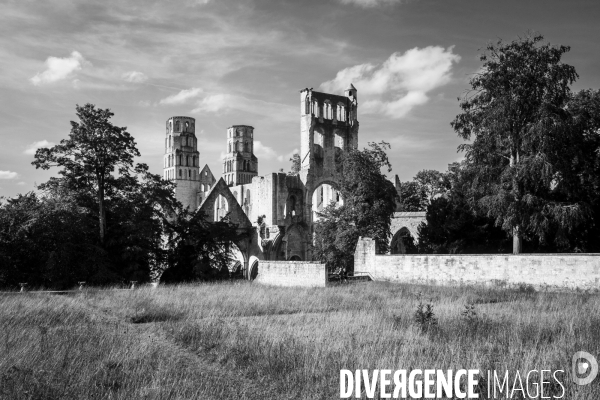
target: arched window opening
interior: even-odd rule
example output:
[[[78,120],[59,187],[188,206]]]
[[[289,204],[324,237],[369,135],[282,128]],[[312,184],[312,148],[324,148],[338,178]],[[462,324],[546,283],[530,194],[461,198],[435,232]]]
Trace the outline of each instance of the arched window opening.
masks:
[[[171,135],[169,135],[168,140],[168,147],[171,147],[171,142],[172,144],[171,139]]]
[[[178,121],[176,121],[175,127],[175,131],[178,132],[182,131],[181,130],[180,126],[180,122]]]
[[[390,246],[390,254],[416,254],[417,250],[414,239],[407,227],[402,227],[399,231],[395,233],[392,239]]]
[[[315,98],[312,103],[312,110],[311,110],[313,115],[318,118],[319,116],[319,104],[317,100]]]
[[[232,149],[231,151],[231,143],[229,143],[228,146],[228,153],[231,153]]]
[[[296,216],[296,197],[292,195],[291,197],[290,195],[287,201],[286,204],[285,216],[288,217],[292,217]]]
[[[247,152],[251,151],[249,149],[249,143],[247,142],[245,142],[245,151]]]
[[[186,166],[189,166],[190,165],[190,161],[189,163],[190,159],[189,156],[186,156]]]
[[[183,170],[179,169],[179,177],[182,177],[182,171]]]
[[[188,178],[191,178],[191,170],[188,169]]]
[[[214,211],[214,221],[221,221],[227,214],[229,210],[229,205],[225,197],[221,195],[219,195],[216,200],[215,202]]]
[[[189,126],[189,122],[186,121],[185,124],[185,130],[187,133]]]
[[[325,183],[318,186],[314,191],[312,197],[313,221],[317,222],[320,218],[318,213],[328,206],[333,205],[336,207],[340,207],[343,203],[343,199],[339,193],[340,192],[331,185],[327,183]]]
[[[332,119],[332,114],[331,103],[327,100],[326,100],[323,105],[323,109],[324,119]]]

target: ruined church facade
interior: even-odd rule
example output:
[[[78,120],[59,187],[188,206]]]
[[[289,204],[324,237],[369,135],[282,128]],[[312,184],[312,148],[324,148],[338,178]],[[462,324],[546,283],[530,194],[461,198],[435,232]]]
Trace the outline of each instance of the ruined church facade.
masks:
[[[239,260],[231,270],[240,269],[247,278],[257,273],[259,260],[313,261],[312,244],[317,213],[332,202],[343,203],[338,191],[341,174],[341,158],[344,153],[358,147],[358,100],[356,88],[351,84],[342,95],[319,92],[307,88],[300,91],[300,171],[296,174],[276,172],[258,176],[258,160],[254,153],[254,127],[247,125],[234,125],[226,129],[226,152],[223,160],[221,177],[217,179],[206,164],[200,171],[194,118],[185,117],[172,117],[167,122],[167,134],[165,140],[164,178],[176,181],[176,196],[186,207],[204,212],[209,220],[218,221],[224,218],[247,230],[248,234],[243,243],[236,243],[239,250],[236,256]]]

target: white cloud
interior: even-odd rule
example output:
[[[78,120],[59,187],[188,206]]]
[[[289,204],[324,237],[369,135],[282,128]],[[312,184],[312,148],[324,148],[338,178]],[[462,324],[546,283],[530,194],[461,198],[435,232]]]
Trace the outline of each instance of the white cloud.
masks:
[[[188,89],[182,90],[178,93],[174,95],[169,96],[161,100],[160,99],[160,104],[165,104],[170,105],[181,104],[185,103],[189,100],[194,98],[200,95],[204,91],[200,88],[192,88]]]
[[[15,172],[10,171],[6,171],[0,170],[0,179],[7,180],[12,179],[16,179],[19,175]]]
[[[270,159],[275,157],[276,156],[276,152],[271,147],[263,145],[260,141],[255,140],[254,143],[254,153],[257,157],[266,159]]]
[[[411,49],[402,54],[395,52],[382,65],[366,64],[357,65],[339,71],[334,79],[321,84],[321,89],[328,92],[338,93],[343,92],[350,83],[354,84],[358,91],[358,96],[361,101],[358,111],[363,113],[382,114],[395,119],[404,117],[416,106],[424,104],[429,100],[427,93],[450,82],[451,78],[451,71],[453,64],[459,62],[461,57],[453,52],[453,46],[446,49],[439,46],[429,46],[423,49],[415,48]]]
[[[289,161],[294,154],[299,154],[299,150],[297,148],[287,154],[278,156],[277,159],[280,162]]]
[[[404,2],[403,0],[339,0],[343,4],[351,4],[366,8],[374,7],[384,5],[400,4]]]
[[[215,113],[231,107],[234,99],[234,97],[230,95],[226,94],[217,94],[213,95],[209,95],[204,98],[198,102],[198,107],[191,112],[210,112]]]
[[[47,141],[48,140],[44,140],[32,143],[31,143],[23,153],[29,155],[34,155],[36,151],[38,148],[51,147],[55,145],[55,143]]]
[[[86,62],[82,55],[77,51],[73,51],[70,57],[63,58],[53,57],[49,57],[46,61],[47,69],[31,78],[30,81],[35,85],[47,84],[68,78],[71,74],[82,69],[82,65]]]
[[[21,181],[17,183],[17,185],[22,186],[26,185],[26,182],[22,181]]]
[[[148,76],[141,72],[137,71],[131,71],[127,72],[122,75],[122,79],[128,82],[137,83],[141,83],[145,82],[148,78]]]
[[[233,111],[240,111],[267,117],[274,120],[281,121],[290,122],[297,119],[297,108],[279,103],[274,103],[256,99],[250,99],[240,95],[224,94],[211,94],[198,101],[197,106],[192,112],[197,113],[205,112],[210,113],[217,113]]]

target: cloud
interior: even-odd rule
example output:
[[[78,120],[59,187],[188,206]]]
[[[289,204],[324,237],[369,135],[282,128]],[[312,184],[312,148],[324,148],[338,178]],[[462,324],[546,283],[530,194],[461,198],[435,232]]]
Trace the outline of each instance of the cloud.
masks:
[[[378,6],[389,5],[400,4],[406,2],[406,0],[338,0],[343,4],[349,4],[354,5],[365,8],[377,7]]]
[[[260,141],[255,140],[254,143],[254,153],[257,157],[266,159],[270,159],[275,157],[276,156],[276,152],[271,147],[263,145]]]
[[[29,155],[33,155],[35,154],[37,149],[47,147],[51,147],[55,145],[55,143],[47,141],[48,140],[42,140],[37,142],[31,143],[23,153]]]
[[[297,148],[287,154],[278,156],[277,159],[280,162],[289,161],[294,154],[299,154],[299,150]]]
[[[141,72],[137,71],[130,71],[128,72],[127,72],[122,75],[122,79],[128,82],[137,83],[142,83],[148,80],[148,76]]]
[[[22,186],[26,185],[26,182],[22,181],[21,181],[17,183],[17,185]]]
[[[273,120],[288,122],[297,120],[297,112],[296,108],[285,104],[269,102],[257,99],[250,99],[241,95],[223,94],[211,94],[198,101],[197,106],[192,112],[195,113],[224,113],[232,111],[240,111],[267,117]]]
[[[82,69],[82,64],[87,63],[79,52],[73,51],[70,57],[63,58],[53,57],[49,57],[46,61],[47,70],[37,74],[33,77],[29,79],[35,86],[56,82],[68,78],[73,73]]]
[[[9,171],[4,171],[0,170],[0,179],[5,180],[14,179],[18,178],[19,175],[15,172]]]
[[[160,104],[172,105],[185,103],[189,100],[199,96],[203,91],[201,88],[193,88],[189,89],[182,90],[178,93],[174,95],[169,96],[161,100],[160,99]]]
[[[370,64],[362,64],[347,68],[338,72],[335,78],[321,84],[321,89],[328,92],[342,92],[350,83],[354,84],[358,91],[358,96],[361,101],[358,112],[376,114],[382,114],[395,119],[404,117],[416,106],[424,104],[429,100],[428,93],[433,90],[449,83],[451,79],[451,72],[453,64],[459,62],[461,57],[453,52],[453,46],[446,49],[439,46],[429,46],[424,48],[413,48],[402,54],[398,52],[394,53],[384,62],[380,65]]]

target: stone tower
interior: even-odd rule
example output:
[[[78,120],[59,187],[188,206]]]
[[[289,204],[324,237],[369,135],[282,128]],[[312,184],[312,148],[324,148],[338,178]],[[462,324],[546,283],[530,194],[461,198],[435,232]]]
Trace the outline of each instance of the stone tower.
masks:
[[[166,123],[165,153],[164,160],[164,179],[174,180],[176,184],[175,194],[178,200],[187,208],[194,210],[199,206],[198,201],[199,182],[200,178],[199,173],[199,153],[197,150],[197,139],[195,135],[195,119],[190,117],[180,116],[176,116],[168,119]]]
[[[299,176],[305,187],[304,207],[305,223],[310,227],[311,236],[315,219],[313,212],[319,208],[319,201],[325,205],[328,200],[337,198],[337,192],[341,178],[341,157],[344,153],[357,148],[359,124],[357,118],[357,110],[358,106],[356,89],[351,83],[342,95],[319,92],[307,88],[300,91],[301,111],[301,139],[300,150],[301,168]],[[334,190],[328,194],[323,191],[317,193],[317,204],[313,204],[313,195],[323,183],[332,186]]]
[[[253,127],[244,125],[235,125],[227,128],[227,152],[223,162],[223,180],[230,186],[234,186],[251,183],[253,177],[257,175],[258,167],[258,162],[256,157],[253,152]]]

